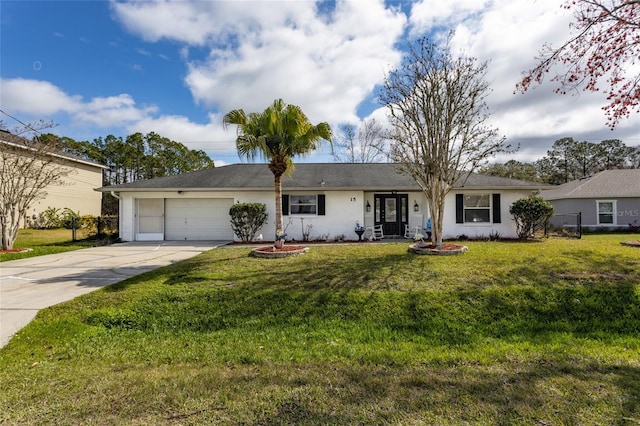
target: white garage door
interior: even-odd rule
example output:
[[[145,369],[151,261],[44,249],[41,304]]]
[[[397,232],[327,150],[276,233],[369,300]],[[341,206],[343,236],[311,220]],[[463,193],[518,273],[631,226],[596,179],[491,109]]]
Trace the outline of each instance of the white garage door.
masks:
[[[230,224],[229,210],[233,203],[233,199],[184,199],[165,199],[165,240],[232,240],[234,235]]]

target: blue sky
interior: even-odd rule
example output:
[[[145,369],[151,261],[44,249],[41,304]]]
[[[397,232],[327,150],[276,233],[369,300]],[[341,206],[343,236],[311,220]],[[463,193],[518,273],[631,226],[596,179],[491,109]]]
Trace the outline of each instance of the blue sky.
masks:
[[[238,162],[234,144],[235,129],[222,129],[222,115],[231,110],[261,111],[276,98],[301,106],[313,123],[328,121],[335,130],[340,123],[358,123],[369,116],[384,122],[386,109],[375,101],[375,92],[389,69],[399,64],[403,53],[401,48],[408,39],[427,34],[437,37],[454,29],[453,48],[490,62],[489,75],[493,91],[489,99],[493,122],[511,143],[522,146],[515,158],[528,162],[543,156],[556,139],[567,136],[595,142],[616,137],[631,146],[640,145],[640,121],[637,115],[625,121],[613,132],[608,129],[600,107],[606,102],[601,94],[581,93],[577,96],[558,96],[547,83],[524,95],[512,93],[521,72],[533,65],[535,55],[544,42],[559,43],[568,37],[570,17],[557,0],[435,0],[382,2],[377,0],[331,1],[326,2],[261,0],[214,1],[166,0],[160,2],[130,1],[4,1],[0,2],[0,109],[22,121],[51,120],[59,125],[52,132],[84,141],[112,134],[123,137],[135,132],[156,132],[193,148],[205,150],[219,165]],[[332,162],[327,146],[304,161]],[[18,124],[4,114],[0,119],[10,128]]]

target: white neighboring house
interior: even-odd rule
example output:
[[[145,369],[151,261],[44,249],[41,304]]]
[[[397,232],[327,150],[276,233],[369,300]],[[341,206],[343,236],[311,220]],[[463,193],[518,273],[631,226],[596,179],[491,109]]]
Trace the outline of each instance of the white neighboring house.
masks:
[[[622,169],[618,170],[606,170],[589,177],[569,182],[548,190],[541,191],[540,195],[554,206],[557,225],[569,223],[573,224],[576,220],[568,219],[570,215],[581,213],[582,226],[595,229],[609,228],[607,229],[626,228],[630,225],[640,226],[640,169]],[[559,216],[565,216],[564,223],[560,223]]]
[[[236,240],[230,225],[229,209],[235,203],[262,203],[267,206],[268,222],[260,231],[266,240],[273,240],[275,233],[275,208],[273,176],[266,164],[236,164],[177,175],[100,188],[101,192],[110,192],[119,198],[120,236],[123,241],[164,240]],[[407,225],[411,228],[423,228],[428,217],[428,205],[419,187],[411,177],[399,173],[393,164],[383,163],[356,164],[348,163],[302,163],[296,165],[291,177],[283,176],[283,205],[284,221],[288,240],[303,240],[303,226],[311,225],[310,240],[326,237],[333,239],[343,234],[346,240],[357,240],[354,230],[356,222],[366,227],[382,224],[385,236],[403,236]],[[470,238],[486,237],[496,233],[505,238],[516,238],[515,224],[508,211],[511,204],[518,199],[535,193],[546,185],[493,176],[473,174],[461,185],[457,185],[447,196],[445,209],[444,238],[455,238],[463,234]]]
[[[92,161],[61,153],[51,155],[71,171],[67,176],[63,177],[61,184],[46,186],[44,190],[46,194],[44,198],[36,200],[29,208],[27,214],[29,218],[35,215],[39,215],[49,207],[60,209],[68,208],[81,215],[88,215],[101,216],[102,194],[94,190],[103,185],[103,171],[106,167]],[[0,133],[0,143],[15,145],[8,141],[16,137],[3,130]],[[22,226],[26,226],[27,218],[23,218]],[[18,149],[11,153],[20,153]]]

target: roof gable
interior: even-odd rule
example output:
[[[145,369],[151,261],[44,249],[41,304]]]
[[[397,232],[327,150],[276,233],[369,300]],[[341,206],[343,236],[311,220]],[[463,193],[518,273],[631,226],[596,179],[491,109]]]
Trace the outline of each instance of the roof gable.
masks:
[[[409,176],[399,172],[394,164],[388,163],[301,163],[296,165],[290,176],[283,176],[282,183],[283,189],[316,190],[342,190],[419,191],[421,187]],[[266,164],[236,164],[181,174],[100,188],[101,191],[118,191],[209,190],[273,190],[274,178]],[[466,181],[453,187],[475,189],[519,189],[536,190],[547,185],[487,175],[471,174]]]

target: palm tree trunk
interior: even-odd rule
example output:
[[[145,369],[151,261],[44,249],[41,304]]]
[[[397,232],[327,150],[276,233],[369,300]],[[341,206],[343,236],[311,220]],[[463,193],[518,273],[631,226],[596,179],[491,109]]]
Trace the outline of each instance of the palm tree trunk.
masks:
[[[274,174],[275,200],[275,205],[276,227],[275,242],[274,244],[276,248],[282,248],[284,245],[284,238],[282,202],[282,189],[281,174]]]

